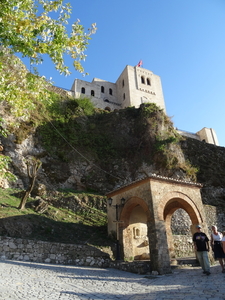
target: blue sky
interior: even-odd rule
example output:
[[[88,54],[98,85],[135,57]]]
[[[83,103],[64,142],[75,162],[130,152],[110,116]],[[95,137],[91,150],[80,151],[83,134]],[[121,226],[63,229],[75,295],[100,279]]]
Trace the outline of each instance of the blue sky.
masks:
[[[91,23],[97,23],[97,33],[93,36],[87,51],[87,58],[83,66],[90,75],[83,78],[81,74],[72,70],[72,62],[67,60],[72,72],[69,77],[60,76],[47,59],[39,69],[40,74],[53,79],[55,85],[61,87],[70,89],[75,78],[83,79],[90,82],[95,77],[109,81],[115,82],[126,65],[135,66],[141,58],[143,62],[143,67],[150,70],[161,77],[167,113],[172,119],[174,126],[180,129],[195,133],[204,127],[213,128],[216,132],[220,146],[225,146],[224,126],[225,122],[225,0],[141,0],[137,1],[131,0],[114,0],[110,1],[104,0],[84,0],[80,1],[70,0],[73,10],[71,22],[78,18],[87,30]]]

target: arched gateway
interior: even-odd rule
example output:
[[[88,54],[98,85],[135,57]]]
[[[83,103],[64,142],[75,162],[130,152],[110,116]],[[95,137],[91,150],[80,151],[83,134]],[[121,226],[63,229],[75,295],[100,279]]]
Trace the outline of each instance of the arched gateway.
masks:
[[[190,218],[192,225],[192,232],[195,232],[195,224],[201,224],[207,234],[207,228],[203,206],[200,192],[201,184],[173,179],[165,177],[154,175],[139,181],[134,182],[126,186],[122,187],[107,194],[107,198],[112,198],[113,206],[108,206],[108,234],[116,233],[120,249],[121,254],[124,258],[145,259],[150,259],[151,263],[151,269],[157,271],[162,274],[171,272],[170,261],[174,254],[172,233],[170,225],[172,215],[177,209],[181,208],[187,212]],[[122,198],[126,200],[124,206],[120,205]]]

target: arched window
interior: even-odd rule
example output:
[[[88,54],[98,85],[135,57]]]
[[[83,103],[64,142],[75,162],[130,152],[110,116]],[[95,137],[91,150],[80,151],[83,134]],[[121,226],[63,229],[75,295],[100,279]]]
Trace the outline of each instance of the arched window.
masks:
[[[122,87],[124,87],[124,80],[122,80]]]
[[[144,76],[141,76],[141,83],[144,84],[145,84],[145,80]]]
[[[112,95],[112,90],[113,89],[109,88],[109,94]]]
[[[81,89],[81,93],[84,94],[85,94],[85,88],[83,86]]]
[[[104,93],[104,86],[101,86],[101,93]]]
[[[147,80],[147,85],[151,85],[150,79],[148,77]]]
[[[110,112],[111,111],[110,107],[105,107],[105,110]]]
[[[91,96],[95,96],[95,94],[94,90],[91,90]]]

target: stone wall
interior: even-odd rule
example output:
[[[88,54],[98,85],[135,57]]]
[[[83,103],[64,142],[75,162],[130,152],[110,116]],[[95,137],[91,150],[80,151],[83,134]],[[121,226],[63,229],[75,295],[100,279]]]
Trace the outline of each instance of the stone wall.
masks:
[[[27,261],[43,263],[48,263],[69,265],[101,267],[105,268],[110,267],[116,268],[134,273],[145,274],[150,271],[150,264],[149,260],[145,261],[123,262],[118,262],[110,260],[110,255],[97,248],[87,245],[65,244],[23,239],[19,239],[8,237],[0,237],[0,259],[9,259],[23,261]],[[191,257],[195,256],[193,249],[192,237],[190,232],[187,231],[190,221],[188,214],[182,210],[178,210],[181,214],[177,214],[172,223],[174,249],[176,258],[183,257]],[[209,232],[212,224],[216,224],[221,231],[224,223],[225,216],[218,207],[208,205],[204,205],[204,208],[206,216]]]
[[[65,244],[47,242],[13,238],[9,237],[0,237],[0,260],[5,260],[28,261],[42,263],[47,263],[68,265],[87,266],[107,268],[114,268],[129,272],[140,274],[148,274],[150,271],[150,261],[138,261],[134,262],[112,261],[108,254],[94,247],[87,245]]]
[[[190,235],[191,233],[190,229],[191,223],[190,217],[189,216],[185,210],[181,209],[177,209],[174,213],[171,220],[171,228],[173,235]],[[225,230],[225,214],[224,209],[217,206],[207,205],[203,205],[204,210],[209,233],[211,233],[211,228],[212,224],[217,226],[219,231],[221,232]]]
[[[183,130],[181,130],[177,128],[176,127],[177,132],[181,135],[185,137],[186,137],[198,140],[200,141],[200,139],[199,135],[198,135],[195,133],[188,132]]]
[[[182,257],[186,257],[195,256],[193,248],[192,236],[190,231],[191,221],[189,215],[182,209],[178,209],[174,214],[171,221],[171,227],[173,234],[174,251],[177,258]],[[208,226],[209,234],[211,234],[211,225],[217,225],[219,231],[225,230],[225,214],[222,209],[218,207],[209,205],[203,205],[206,217],[207,224]],[[210,235],[209,238],[210,240]]]
[[[205,212],[207,221],[208,228],[210,233],[211,233],[211,227],[212,225],[216,225],[218,227],[218,231],[223,232],[225,229],[225,212],[223,207],[218,206],[204,205]]]
[[[117,261],[113,261],[110,263],[110,267],[118,269],[123,271],[140,274],[153,274],[158,275],[158,272],[154,271],[151,270],[150,261],[148,260],[144,261],[135,261],[131,262]]]
[[[18,239],[9,237],[0,237],[0,257],[3,259],[8,259],[24,261],[28,261],[42,263],[49,263],[69,265],[88,266],[104,267],[108,267],[111,260],[108,254],[94,247],[87,245],[64,244],[22,239]]]
[[[111,110],[133,106],[138,108],[140,104],[148,102],[155,103],[160,107],[166,111],[163,93],[162,88],[161,80],[159,76],[154,74],[150,71],[146,69],[130,66],[126,66],[125,68],[115,83],[110,82],[96,78],[95,77],[91,83],[80,79],[75,79],[71,89],[76,99],[77,98],[82,97],[86,97],[90,98],[95,107],[99,108],[104,109],[108,106]],[[101,90],[101,86],[104,87],[104,91]],[[109,88],[112,91],[109,94]],[[83,93],[80,91],[84,88]]]
[[[204,128],[197,132],[197,134],[200,138],[201,141],[205,141],[205,142],[219,146],[218,139],[216,133],[213,128],[208,128],[204,127]]]
[[[193,247],[192,236],[190,235],[173,235],[174,248],[175,256],[176,258],[183,257],[191,257],[195,256],[194,250]]]

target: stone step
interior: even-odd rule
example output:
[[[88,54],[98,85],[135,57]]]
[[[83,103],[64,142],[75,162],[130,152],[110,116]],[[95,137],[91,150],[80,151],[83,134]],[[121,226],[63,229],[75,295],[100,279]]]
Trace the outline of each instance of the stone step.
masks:
[[[196,258],[197,257],[185,257],[183,258],[177,258],[171,259],[171,267],[173,268],[177,268],[187,266],[199,266],[199,264]]]

